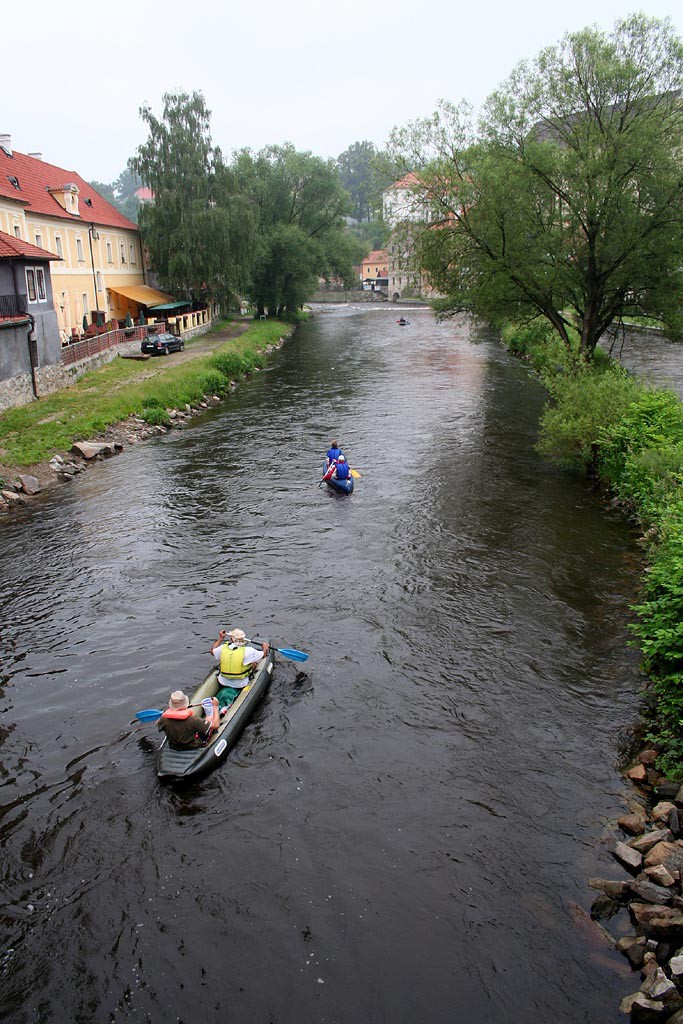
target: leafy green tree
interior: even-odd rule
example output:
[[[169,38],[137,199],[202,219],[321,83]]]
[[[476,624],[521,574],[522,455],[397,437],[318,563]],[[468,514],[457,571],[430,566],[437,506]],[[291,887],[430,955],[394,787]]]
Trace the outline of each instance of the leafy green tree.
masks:
[[[502,316],[545,317],[569,348],[573,328],[578,334],[581,353],[590,358],[602,334],[620,317],[636,316],[660,318],[676,336],[683,330],[683,174],[681,168],[683,48],[670,23],[637,15],[618,22],[609,36],[593,28],[568,35],[558,44],[542,51],[533,62],[520,64],[502,87],[489,98],[477,127],[467,107],[442,104],[434,116],[394,132],[392,147],[416,173],[413,191],[415,217],[424,221],[419,246],[422,263],[435,287],[444,294],[443,310],[470,309],[493,320]]]
[[[141,233],[163,287],[174,294],[200,301],[216,301],[225,312],[246,286],[254,256],[255,226],[254,211],[237,190],[234,175],[224,162],[220,149],[212,145],[210,133],[210,115],[201,93],[165,94],[163,116],[158,120],[147,105],[140,110],[141,116],[148,127],[149,137],[129,162],[129,168],[154,192],[154,202],[141,207],[139,216]]]
[[[315,292],[319,278],[337,274],[344,277],[351,276],[351,263],[357,250],[350,241],[345,240],[344,217],[349,207],[348,196],[340,186],[335,165],[307,152],[299,152],[288,145],[267,147],[255,155],[245,149],[236,155],[233,167],[243,196],[248,197],[257,213],[257,237],[255,265],[250,288],[250,298],[261,314],[267,310],[271,316],[295,311]]]
[[[373,166],[377,151],[373,143],[366,141],[354,143],[338,156],[336,163],[339,171],[339,179],[342,186],[350,195],[352,204],[351,216],[358,221],[367,221],[371,219],[370,196],[372,192],[373,180]]]

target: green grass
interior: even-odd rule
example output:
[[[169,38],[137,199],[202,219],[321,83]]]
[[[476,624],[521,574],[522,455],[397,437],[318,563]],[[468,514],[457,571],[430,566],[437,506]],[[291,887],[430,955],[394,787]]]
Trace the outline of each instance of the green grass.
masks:
[[[230,381],[257,367],[265,365],[266,359],[261,350],[274,343],[291,329],[276,321],[258,321],[239,337],[231,339],[214,352],[177,366],[164,359],[142,361],[115,359],[109,364],[84,376],[74,385],[23,407],[10,410],[0,415],[0,462],[18,468],[44,461],[57,451],[69,450],[74,441],[88,439],[101,433],[109,426],[136,414],[151,423],[167,423],[166,409],[197,403],[206,395],[226,393]],[[217,324],[214,330],[224,329],[228,323]]]

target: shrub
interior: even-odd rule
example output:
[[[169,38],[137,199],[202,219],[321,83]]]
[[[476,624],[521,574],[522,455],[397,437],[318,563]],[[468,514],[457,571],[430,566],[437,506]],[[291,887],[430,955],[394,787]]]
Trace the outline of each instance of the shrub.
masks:
[[[166,426],[171,422],[167,411],[155,405],[156,406],[149,406],[143,410],[142,417],[148,425],[162,425]]]
[[[558,375],[546,384],[555,403],[545,409],[541,421],[538,449],[541,454],[569,467],[586,469],[594,465],[598,437],[604,437],[611,426],[618,422],[636,398],[642,386],[622,367],[611,365],[605,370],[592,368],[585,364],[578,364],[572,373]]]

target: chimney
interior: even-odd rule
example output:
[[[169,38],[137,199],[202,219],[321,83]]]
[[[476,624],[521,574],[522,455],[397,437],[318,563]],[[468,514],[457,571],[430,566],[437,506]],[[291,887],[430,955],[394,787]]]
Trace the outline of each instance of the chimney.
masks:
[[[11,134],[0,134],[0,146],[5,152],[8,156],[12,156],[11,139]]]
[[[38,160],[42,160],[42,153],[40,152],[33,152],[26,154],[30,157]]]

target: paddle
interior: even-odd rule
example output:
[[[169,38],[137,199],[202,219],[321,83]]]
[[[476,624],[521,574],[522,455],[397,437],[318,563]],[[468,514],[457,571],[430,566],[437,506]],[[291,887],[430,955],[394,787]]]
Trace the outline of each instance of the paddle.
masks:
[[[355,469],[351,469],[350,472],[352,476],[356,479],[360,479],[361,478],[361,474],[357,471]]]
[[[307,653],[295,649],[283,648],[281,649],[270,645],[270,649],[276,651],[285,657],[296,661],[303,662],[307,660],[309,656]],[[264,641],[254,639],[256,640],[245,640],[244,642],[248,644],[252,644],[261,645]]]
[[[135,717],[142,722],[152,722],[158,720],[164,713],[164,711],[156,709],[145,709],[135,713]],[[202,705],[191,705],[188,707],[196,707]]]

